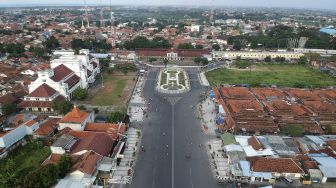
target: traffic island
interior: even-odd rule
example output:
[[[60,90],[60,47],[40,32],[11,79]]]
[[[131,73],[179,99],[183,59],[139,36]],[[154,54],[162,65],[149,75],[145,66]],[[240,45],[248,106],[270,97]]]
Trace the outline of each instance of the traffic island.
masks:
[[[158,77],[157,87],[156,88],[158,92],[170,94],[176,94],[188,92],[190,89],[190,85],[188,76],[185,70],[184,70],[180,68],[166,68],[162,70],[161,70]]]

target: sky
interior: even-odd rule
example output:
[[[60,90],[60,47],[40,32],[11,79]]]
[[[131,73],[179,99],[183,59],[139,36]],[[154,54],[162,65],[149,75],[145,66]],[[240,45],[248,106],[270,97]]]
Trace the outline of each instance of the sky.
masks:
[[[249,6],[256,7],[260,6],[265,7],[287,7],[304,8],[323,9],[336,10],[336,0],[112,0],[112,4],[119,5],[154,5],[152,6],[161,5],[193,5],[226,6]],[[17,6],[36,5],[80,5],[84,4],[84,0],[54,0],[50,1],[42,0],[0,0],[0,6],[8,6],[13,5]],[[87,0],[88,4],[99,4],[99,0]],[[102,0],[104,4],[109,4],[109,0]]]

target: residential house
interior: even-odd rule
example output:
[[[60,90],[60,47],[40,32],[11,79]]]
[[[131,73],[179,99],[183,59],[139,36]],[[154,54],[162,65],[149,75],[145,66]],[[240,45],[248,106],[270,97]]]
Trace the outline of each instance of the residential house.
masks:
[[[72,130],[83,131],[85,128],[86,124],[94,121],[94,113],[90,112],[81,111],[78,107],[75,107],[61,119],[59,123],[59,128],[57,129],[61,130],[67,127],[71,128]]]

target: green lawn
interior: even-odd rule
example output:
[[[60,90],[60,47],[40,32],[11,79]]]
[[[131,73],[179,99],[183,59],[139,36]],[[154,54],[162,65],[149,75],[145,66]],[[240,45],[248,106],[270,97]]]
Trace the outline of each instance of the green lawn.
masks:
[[[9,153],[9,155],[4,159],[0,161],[0,187],[6,187],[10,185],[23,183],[23,180],[26,175],[39,167],[44,160],[49,156],[51,152],[49,146],[43,146],[42,142],[34,141],[29,141],[24,147],[20,147]]]
[[[224,84],[248,84],[251,86],[260,86],[264,84],[270,85],[274,84],[281,87],[305,87],[309,88],[311,87],[316,88],[321,87],[336,86],[336,78],[330,76],[329,74],[321,72],[312,68],[300,65],[280,64],[257,64],[259,65],[254,65],[249,69],[219,69],[205,73],[211,85]]]
[[[127,101],[129,96],[131,93],[133,86],[135,82],[134,77],[135,79],[135,73],[133,72],[131,73],[126,74],[128,75],[114,73],[116,74],[104,74],[104,87],[101,87],[92,97],[90,101],[91,104],[94,105],[108,106],[110,105],[117,106],[121,107],[124,106]]]

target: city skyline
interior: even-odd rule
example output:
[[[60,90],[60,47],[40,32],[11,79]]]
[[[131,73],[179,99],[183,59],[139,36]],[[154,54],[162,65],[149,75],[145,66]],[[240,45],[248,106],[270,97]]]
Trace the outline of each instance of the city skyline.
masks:
[[[232,6],[255,7],[287,7],[300,8],[323,9],[336,10],[336,5],[335,1],[331,0],[323,0],[319,1],[311,0],[295,0],[294,2],[290,0],[278,0],[270,1],[266,2],[261,0],[206,0],[208,1],[200,0],[187,0],[183,1],[173,0],[169,1],[169,2],[161,0],[146,0],[139,2],[135,2],[131,0],[114,0],[111,2],[115,5],[147,5],[151,6],[170,5],[177,5],[207,6]],[[57,5],[80,5],[84,4],[84,0],[76,0],[71,2],[63,0],[56,0],[51,3],[47,3],[41,0],[33,0],[29,2],[22,0],[18,0],[13,3],[13,1],[7,0],[2,0],[0,3],[0,7],[2,6],[6,7],[13,6],[34,6]],[[88,5],[99,5],[99,0],[87,0]],[[103,0],[103,4],[108,4],[110,0]]]

